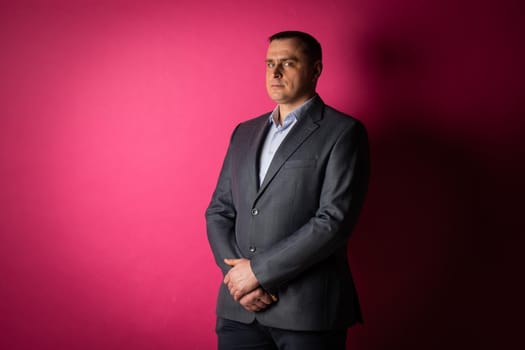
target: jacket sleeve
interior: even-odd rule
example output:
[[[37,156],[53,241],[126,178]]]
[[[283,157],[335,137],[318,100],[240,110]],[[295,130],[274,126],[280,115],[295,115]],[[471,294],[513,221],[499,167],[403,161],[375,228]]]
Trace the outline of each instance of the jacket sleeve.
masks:
[[[235,236],[235,231],[236,211],[232,196],[231,187],[231,151],[233,139],[238,127],[234,131],[231,138],[229,147],[222,166],[216,187],[211,199],[210,203],[205,213],[208,240],[217,264],[225,275],[231,267],[225,264],[223,258],[236,258],[241,257],[240,251],[236,243]]]
[[[318,209],[313,217],[305,224],[292,234],[279,242],[270,249],[254,256],[251,261],[252,269],[262,287],[267,290],[274,291],[279,287],[293,279],[312,266],[324,260],[346,245],[347,240],[355,224],[364,200],[368,182],[369,170],[369,159],[368,140],[366,130],[361,123],[357,122],[350,125],[340,133],[328,157],[320,196]]]

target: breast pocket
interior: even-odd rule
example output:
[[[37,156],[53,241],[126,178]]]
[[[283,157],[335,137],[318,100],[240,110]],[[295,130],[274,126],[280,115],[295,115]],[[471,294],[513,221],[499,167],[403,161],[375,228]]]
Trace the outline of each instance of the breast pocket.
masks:
[[[284,164],[284,168],[312,168],[316,167],[316,159],[304,159],[306,160],[299,159],[295,159],[293,160],[289,160]]]

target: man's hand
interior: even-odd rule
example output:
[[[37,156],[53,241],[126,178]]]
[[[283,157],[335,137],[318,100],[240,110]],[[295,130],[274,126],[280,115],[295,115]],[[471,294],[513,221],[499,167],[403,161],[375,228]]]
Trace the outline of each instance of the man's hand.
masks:
[[[224,281],[228,288],[230,293],[235,301],[240,301],[242,297],[256,289],[259,285],[258,281],[251,268],[250,261],[244,258],[242,259],[224,259],[224,262],[232,267],[226,275]]]
[[[257,312],[265,309],[274,302],[277,301],[277,297],[265,291],[260,287],[242,297],[238,302],[247,310],[253,312]]]

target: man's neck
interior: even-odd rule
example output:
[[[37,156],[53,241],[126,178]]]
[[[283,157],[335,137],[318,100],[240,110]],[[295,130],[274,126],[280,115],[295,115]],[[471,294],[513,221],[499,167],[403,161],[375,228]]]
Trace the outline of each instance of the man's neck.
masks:
[[[287,103],[279,104],[279,123],[281,126],[283,122],[287,115],[294,110],[299,107],[314,96],[315,96],[315,92],[312,93],[312,94],[291,103]]]

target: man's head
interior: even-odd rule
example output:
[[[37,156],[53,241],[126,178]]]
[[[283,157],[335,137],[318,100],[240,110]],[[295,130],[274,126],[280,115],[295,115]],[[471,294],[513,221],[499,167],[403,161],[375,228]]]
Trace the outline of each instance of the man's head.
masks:
[[[322,70],[322,51],[319,42],[309,34],[296,31],[286,31],[274,34],[269,39],[270,43],[268,49],[266,59],[266,76],[267,90],[270,97],[279,104],[284,104],[290,107],[297,107],[315,94],[316,84]]]

